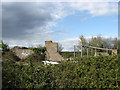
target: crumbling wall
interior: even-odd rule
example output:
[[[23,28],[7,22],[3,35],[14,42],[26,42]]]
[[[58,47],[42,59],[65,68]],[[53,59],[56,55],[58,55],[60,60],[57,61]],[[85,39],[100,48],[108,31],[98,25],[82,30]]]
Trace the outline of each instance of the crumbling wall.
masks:
[[[12,52],[21,59],[25,59],[26,58],[30,55],[34,53],[33,50],[25,49],[18,48],[14,48],[13,50],[12,48]]]
[[[45,41],[45,46],[47,51],[46,52],[46,56],[48,60],[56,61],[60,61],[64,59],[63,58],[58,52],[58,43],[54,43],[51,41]]]

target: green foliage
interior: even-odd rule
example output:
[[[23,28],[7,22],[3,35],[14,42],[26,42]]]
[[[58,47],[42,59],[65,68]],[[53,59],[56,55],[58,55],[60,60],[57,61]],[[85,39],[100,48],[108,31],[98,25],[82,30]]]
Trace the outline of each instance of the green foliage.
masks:
[[[26,47],[14,46],[12,49],[16,48],[23,49],[29,49]]]
[[[82,34],[80,37],[80,43],[79,41],[80,46],[83,45],[87,45],[88,43],[86,39]]]
[[[74,63],[73,61],[64,61],[57,65],[43,65],[41,62],[40,64],[36,66],[31,59],[29,62],[29,65],[26,66],[14,64],[16,63],[10,60],[6,61],[3,61],[3,76],[2,74],[3,82],[3,88],[43,88],[47,87],[48,88],[120,88],[120,55],[116,56],[104,56],[84,58],[78,58],[74,59]]]
[[[118,49],[119,47],[119,40],[118,42],[117,38],[112,39],[110,38],[105,38],[101,36],[93,37],[92,38],[88,40],[82,35],[81,34],[79,44],[78,46],[81,50],[81,45],[86,45],[96,47],[105,48]],[[87,53],[86,47],[84,47],[83,50],[83,55]],[[105,52],[105,50],[96,50],[99,52]]]
[[[118,39],[118,44],[119,54],[120,52],[120,39]]]
[[[21,84],[17,82],[19,82],[19,78],[18,74],[20,70],[17,71],[17,69],[20,69],[16,67],[18,66],[16,64],[15,66],[15,61],[11,60],[5,60],[7,61],[3,61],[2,68],[3,66],[2,71],[2,87],[5,88],[16,88],[16,85],[20,85]],[[15,69],[16,69],[16,70],[15,71]]]
[[[29,48],[34,51],[34,54],[31,55],[27,58],[24,60],[28,61],[32,60],[34,62],[39,62],[45,60],[45,54],[46,48],[44,47],[39,47],[35,48]]]
[[[39,62],[45,60],[45,53],[40,54],[42,53],[35,54],[37,53],[30,55],[28,55],[30,56],[26,58],[25,61],[28,61],[33,60],[33,62]]]
[[[66,58],[74,57],[74,52],[61,52],[61,55]]]
[[[2,53],[2,60],[10,60],[8,59],[15,61],[19,61],[21,59],[17,57],[12,51],[7,51],[9,52]]]
[[[118,49],[119,47],[119,40],[118,42],[117,38],[113,38],[115,39],[112,41],[114,46],[113,47],[114,49]]]
[[[32,50],[37,54],[40,53],[45,53],[46,49],[45,47],[39,47],[35,48],[29,48]]]
[[[61,55],[63,49],[65,49],[61,46],[63,45],[59,43],[58,46],[58,51]]]
[[[0,48],[2,49],[3,53],[10,50],[9,49],[9,48],[7,44],[3,43],[3,40],[1,40]]]
[[[104,45],[103,47],[103,42],[106,44],[105,40],[104,42],[101,36],[96,36],[98,37],[91,37],[93,38],[89,41],[89,45],[92,46],[98,47],[102,48],[106,46]]]

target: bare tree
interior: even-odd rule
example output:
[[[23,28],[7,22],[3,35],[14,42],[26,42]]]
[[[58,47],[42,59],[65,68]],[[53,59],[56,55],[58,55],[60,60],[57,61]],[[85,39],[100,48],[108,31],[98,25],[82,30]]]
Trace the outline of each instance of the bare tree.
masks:
[[[92,37],[90,41],[89,40],[89,45],[92,46],[97,47],[101,47],[102,49],[103,45],[103,41],[101,36],[96,36],[98,37]]]
[[[62,44],[58,43],[58,52],[61,53],[61,52],[64,48],[63,49]]]
[[[80,39],[79,43],[80,47],[82,45],[87,45],[88,43],[86,39],[82,34],[79,38]]]
[[[114,38],[113,43],[113,47],[114,49],[118,49],[118,42],[117,38]]]

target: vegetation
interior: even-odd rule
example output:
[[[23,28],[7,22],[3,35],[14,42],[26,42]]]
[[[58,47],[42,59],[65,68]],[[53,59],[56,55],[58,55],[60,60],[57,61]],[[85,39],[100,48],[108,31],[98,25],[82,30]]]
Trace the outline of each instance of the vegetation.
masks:
[[[65,58],[73,58],[74,56],[74,52],[61,52],[61,56]],[[76,57],[80,57],[81,53],[82,52],[75,52]]]
[[[46,48],[41,46],[39,47],[35,47],[37,48],[32,47],[34,48],[28,48],[34,51],[34,54],[30,55],[27,59],[26,57],[26,61],[30,61],[31,60],[35,62],[39,62],[45,60],[45,54]]]
[[[120,40],[118,38],[118,44],[119,54],[120,52]]]
[[[75,57],[74,56],[74,52],[61,52],[61,56],[65,58]]]
[[[7,44],[3,43],[3,40],[1,40],[0,47],[1,48],[3,52],[9,51],[9,48]]]
[[[26,47],[14,46],[12,49],[18,48],[21,49],[29,49]]]
[[[21,63],[19,64],[15,62],[19,62],[22,61],[10,51],[4,49],[3,59],[2,64],[2,88],[120,88],[120,54],[118,55],[112,56],[107,56],[87,57],[80,58],[79,55],[77,58],[73,58],[73,60],[65,61],[61,61],[60,64],[54,65],[45,65],[40,61],[45,60],[45,51],[46,51],[45,47],[39,46],[40,47],[32,48],[25,48],[24,46],[24,49],[30,49],[34,51],[35,53],[31,55],[23,61],[29,65],[25,65]],[[65,53],[61,53],[61,55],[67,58],[72,57],[74,56],[73,52],[63,52]],[[89,42],[87,41],[82,37],[83,39],[83,43],[85,44]],[[99,44],[99,46],[103,47],[103,45]],[[116,46],[115,43],[113,48],[117,47]],[[92,40],[91,43],[92,46],[94,43],[92,44]],[[106,46],[109,44],[105,44]],[[96,41],[95,41],[95,42],[99,43]]]
[[[9,52],[4,52],[4,54],[2,54],[2,60],[7,60],[18,61],[21,59],[17,57],[12,51],[7,51]]]
[[[97,47],[103,48],[107,48],[118,49],[118,42],[117,38],[112,38],[114,39],[110,38],[103,38],[102,36],[92,37],[92,38],[87,40],[82,34],[80,37],[79,47],[82,45],[87,45]]]
[[[28,48],[32,50],[36,53],[35,54],[41,53],[45,53],[46,49],[47,48],[41,46],[39,47],[33,48],[35,47],[30,48]]]
[[[4,61],[3,62],[3,73],[2,77],[3,81],[3,88],[120,88],[120,65],[120,55],[116,56],[102,56],[96,57],[82,58],[78,58],[74,59],[74,63],[73,61],[64,61],[57,65],[50,65],[46,66],[41,63],[38,64],[40,65],[35,65],[32,60],[29,60],[29,64],[27,66],[21,65],[16,64],[15,62],[10,60]]]
[[[63,49],[65,49],[61,46],[63,45],[59,43],[58,46],[58,51],[61,55]]]
[[[45,60],[45,53],[41,54],[42,53],[35,54],[35,53],[31,55],[24,60],[25,61],[27,62],[31,60],[36,63],[40,62],[41,61]]]
[[[82,34],[79,39],[79,43],[78,48],[81,49],[82,44],[83,46],[86,45],[95,47],[104,48],[115,49],[119,49],[119,45],[117,44],[119,44],[117,38],[105,38],[101,36],[98,36],[90,38],[91,39],[86,39]],[[86,55],[87,54],[87,50],[85,46],[83,49],[83,55]],[[99,52],[105,52],[105,50],[96,50]],[[109,51],[109,54],[111,54],[111,51]],[[94,50],[93,53],[95,52]]]

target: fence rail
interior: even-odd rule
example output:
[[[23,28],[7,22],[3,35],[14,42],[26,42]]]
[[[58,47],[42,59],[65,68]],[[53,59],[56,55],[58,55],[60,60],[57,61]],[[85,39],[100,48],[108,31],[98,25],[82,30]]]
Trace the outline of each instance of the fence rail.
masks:
[[[87,58],[89,55],[89,47],[91,50],[91,55],[93,56],[93,48],[95,51],[95,55],[94,56],[97,56],[97,50],[105,50],[109,56],[108,52],[111,51],[112,51],[112,55],[115,54],[119,53],[118,52],[118,50],[116,49],[103,48],[91,46],[85,45],[81,45],[81,57],[83,57],[83,48],[86,47],[87,49]],[[76,56],[75,53],[75,44],[74,47],[74,58]]]

